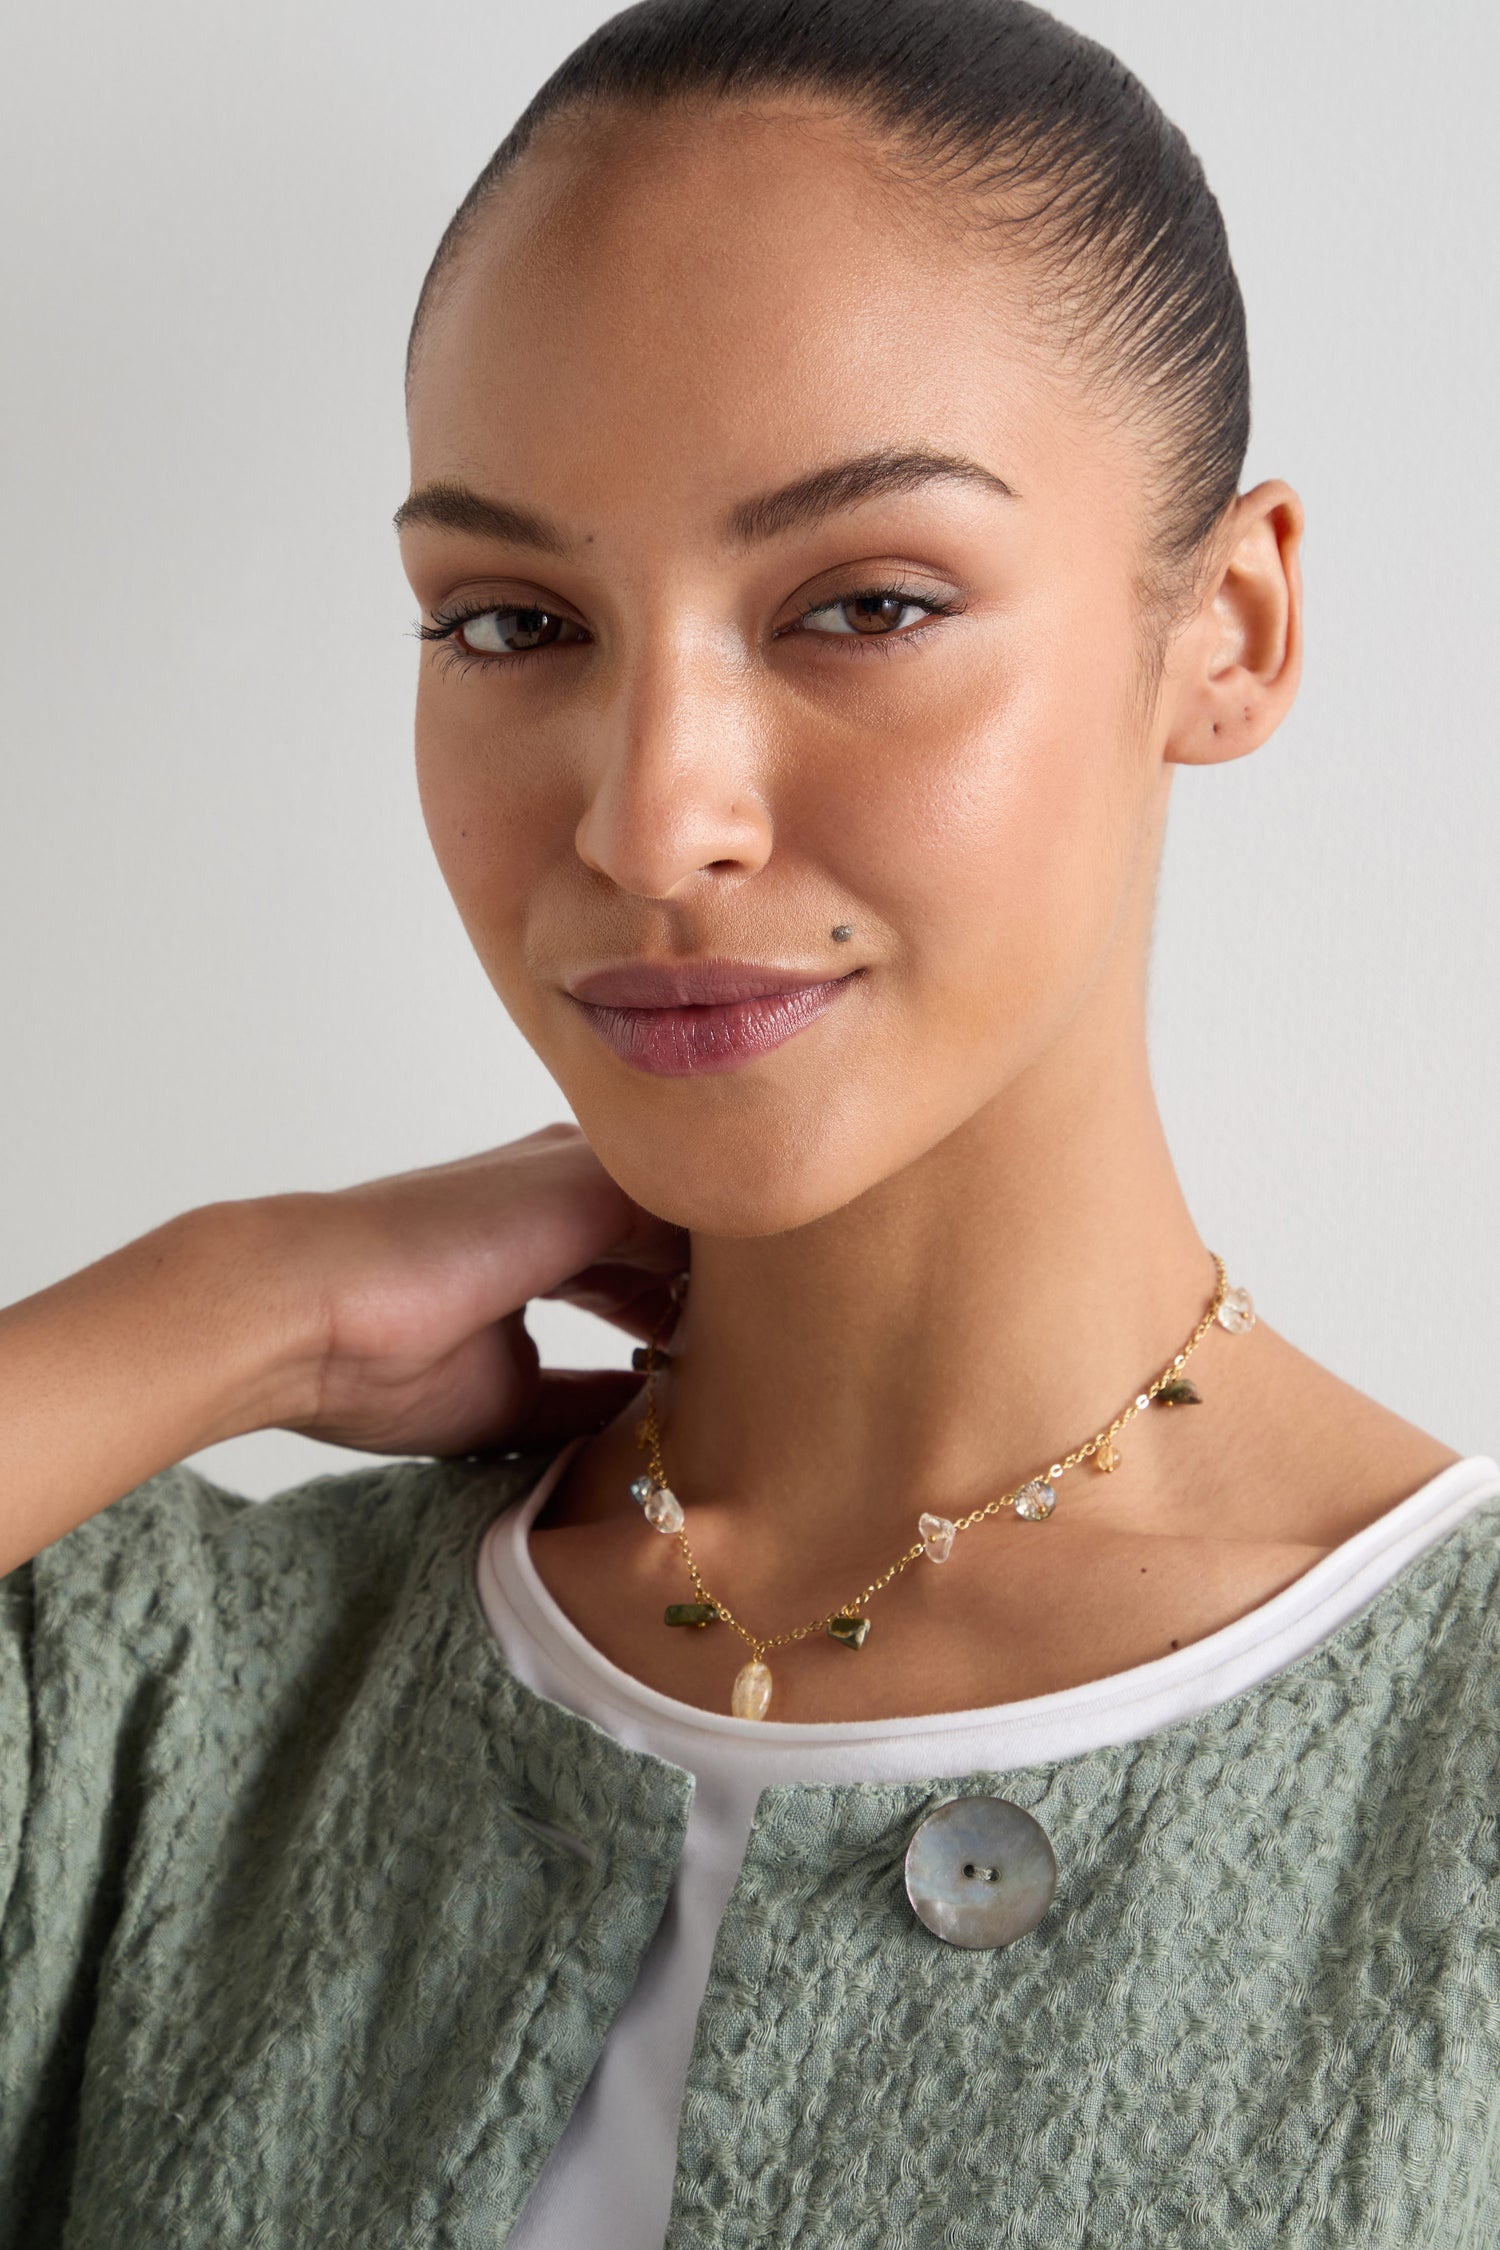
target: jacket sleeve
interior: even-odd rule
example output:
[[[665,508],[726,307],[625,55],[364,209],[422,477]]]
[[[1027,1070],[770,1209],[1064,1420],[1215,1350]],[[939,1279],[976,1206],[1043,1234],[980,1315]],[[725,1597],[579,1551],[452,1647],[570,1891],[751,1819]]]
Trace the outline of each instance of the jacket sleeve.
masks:
[[[153,1770],[165,1734],[160,1715],[179,1692],[212,1597],[204,1552],[213,1532],[253,1504],[181,1464],[161,1472],[0,1581],[0,2244],[44,2245],[62,2239],[69,2168],[97,1983],[118,1920],[127,1866],[160,1776]]]
[[[335,1752],[340,1713],[404,1641],[434,1552],[462,1546],[510,1491],[540,1473],[537,1459],[517,1454],[476,1478],[469,1464],[398,1457],[311,1479],[257,1502],[225,1490],[183,1463],[159,1473],[0,1582],[0,2250],[53,2250],[67,2239],[70,2176],[94,2159],[89,2133],[120,2095],[115,2080],[138,2019],[171,2020],[181,1972],[186,1994],[214,1963],[190,1960],[207,1885],[221,1915],[237,1915],[246,1848],[274,1830],[298,1777]]]

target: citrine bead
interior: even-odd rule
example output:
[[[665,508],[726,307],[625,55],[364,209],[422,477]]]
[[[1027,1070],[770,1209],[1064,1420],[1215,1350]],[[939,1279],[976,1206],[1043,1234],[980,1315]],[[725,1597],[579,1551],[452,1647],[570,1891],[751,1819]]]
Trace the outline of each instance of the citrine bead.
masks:
[[[714,1604],[697,1602],[667,1604],[664,1614],[665,1625],[677,1627],[705,1627],[719,1620],[719,1612]]]
[[[771,1699],[772,1679],[769,1667],[759,1660],[752,1660],[739,1671],[733,1684],[731,1708],[733,1716],[754,1720],[764,1720]]]
[[[842,1645],[856,1650],[862,1647],[869,1634],[870,1622],[868,1618],[858,1614],[840,1614],[829,1619],[826,1630],[830,1636]]]

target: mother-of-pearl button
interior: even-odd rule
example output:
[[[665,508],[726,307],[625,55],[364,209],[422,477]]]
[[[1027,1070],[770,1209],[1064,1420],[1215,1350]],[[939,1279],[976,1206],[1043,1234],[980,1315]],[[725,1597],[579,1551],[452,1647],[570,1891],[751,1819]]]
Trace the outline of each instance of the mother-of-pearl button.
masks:
[[[976,1796],[952,1800],[936,1808],[912,1834],[905,1860],[905,1887],[914,1912],[929,1930],[947,1942],[973,1949],[1001,1948],[1036,1928],[1051,1903],[1057,1884],[1057,1863],[1044,1828],[1020,1806],[998,1797]]]

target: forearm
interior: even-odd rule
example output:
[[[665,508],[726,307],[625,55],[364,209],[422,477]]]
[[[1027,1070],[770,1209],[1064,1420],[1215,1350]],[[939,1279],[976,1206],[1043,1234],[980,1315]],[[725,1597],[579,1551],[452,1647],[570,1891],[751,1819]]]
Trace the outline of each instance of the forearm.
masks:
[[[8,1571],[182,1456],[226,1437],[294,1417],[299,1403],[299,1368],[307,1364],[297,1313],[282,1282],[275,1227],[266,1205],[224,1202],[186,1213],[0,1314],[0,1573]]]

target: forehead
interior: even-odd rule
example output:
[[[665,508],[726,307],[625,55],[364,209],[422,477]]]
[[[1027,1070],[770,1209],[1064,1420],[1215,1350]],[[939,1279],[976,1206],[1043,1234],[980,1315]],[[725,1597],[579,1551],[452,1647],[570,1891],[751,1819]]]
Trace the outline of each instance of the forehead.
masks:
[[[1036,558],[1137,553],[1147,517],[1140,456],[1126,426],[1101,411],[1048,325],[1045,294],[1004,227],[975,224],[973,208],[903,177],[859,124],[830,110],[718,105],[557,124],[508,176],[434,292],[408,386],[413,486],[448,481],[531,507],[642,559],[717,549],[725,508],[831,463],[891,450],[946,452],[977,461],[1021,495]]]
[[[1035,309],[1033,274],[1002,232],[976,230],[958,192],[907,183],[855,121],[816,107],[718,105],[561,122],[541,135],[494,197],[435,290],[414,362],[409,403],[414,483],[451,477],[514,488],[545,475],[549,501],[576,514],[591,489],[620,493],[634,482],[656,512],[695,507],[821,460],[897,440],[967,452],[1023,488],[1076,462],[1091,421]]]

